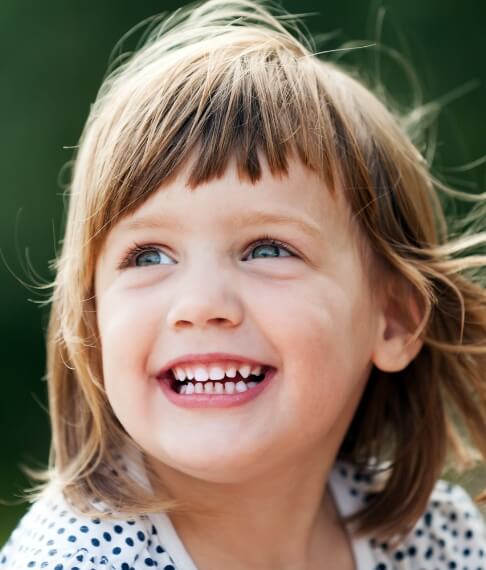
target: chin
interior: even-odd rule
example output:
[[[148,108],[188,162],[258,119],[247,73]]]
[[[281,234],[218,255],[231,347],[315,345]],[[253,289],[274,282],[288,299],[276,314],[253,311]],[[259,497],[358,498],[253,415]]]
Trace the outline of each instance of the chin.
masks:
[[[255,455],[254,449],[246,454],[243,450],[229,449],[226,441],[218,447],[212,446],[210,454],[207,450],[210,444],[205,445],[185,446],[184,447],[178,442],[169,447],[164,446],[164,451],[153,455],[157,461],[188,476],[204,481],[214,483],[240,483],[252,478],[261,468],[262,463]]]

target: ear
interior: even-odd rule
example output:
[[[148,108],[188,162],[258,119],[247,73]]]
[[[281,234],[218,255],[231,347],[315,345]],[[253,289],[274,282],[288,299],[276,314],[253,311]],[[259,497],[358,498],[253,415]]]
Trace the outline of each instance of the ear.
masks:
[[[395,286],[382,302],[374,350],[372,354],[372,361],[376,367],[385,372],[396,372],[402,370],[417,356],[423,345],[423,340],[414,338],[414,334],[420,323],[422,316],[418,301],[416,296],[410,287],[400,287]]]

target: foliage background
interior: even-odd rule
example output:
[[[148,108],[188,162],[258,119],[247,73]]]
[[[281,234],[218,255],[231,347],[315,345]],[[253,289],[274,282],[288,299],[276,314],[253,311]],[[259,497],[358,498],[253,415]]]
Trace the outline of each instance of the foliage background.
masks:
[[[63,164],[70,160],[88,112],[105,71],[111,50],[124,33],[144,18],[183,5],[177,1],[84,0],[80,2],[2,0],[0,7],[2,30],[0,37],[0,109],[1,125],[0,148],[1,196],[0,219],[0,267],[1,307],[0,315],[2,394],[0,398],[1,445],[0,500],[15,504],[17,494],[27,483],[19,464],[44,465],[47,460],[49,433],[46,398],[44,339],[48,311],[37,303],[43,298],[27,285],[52,279],[48,266],[61,236],[63,208],[63,179],[60,174]],[[391,0],[379,4],[373,0],[342,0],[338,2],[303,0],[283,0],[282,5],[292,12],[320,12],[305,20],[312,33],[340,31],[326,49],[337,49],[343,41],[360,40],[369,44],[375,40],[381,5],[386,8],[381,42],[404,55],[414,67],[423,90],[425,101],[431,101],[475,81],[474,88],[447,105],[438,118],[435,170],[444,180],[463,190],[486,190],[484,165],[465,173],[451,170],[486,155],[484,128],[486,124],[486,3],[473,0]],[[411,98],[403,72],[383,53],[382,79],[400,102]],[[0,546],[5,541],[28,505],[0,505]],[[471,493],[486,483],[485,471],[478,470],[461,481]],[[373,59],[370,47],[351,54],[363,69],[369,69]]]

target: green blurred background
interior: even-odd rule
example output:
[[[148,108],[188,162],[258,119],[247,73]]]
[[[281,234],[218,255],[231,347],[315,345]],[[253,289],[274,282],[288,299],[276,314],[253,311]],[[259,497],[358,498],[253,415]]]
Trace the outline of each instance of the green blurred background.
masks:
[[[0,476],[0,500],[15,503],[17,494],[28,482],[19,465],[41,466],[47,461],[49,434],[46,398],[44,339],[48,311],[37,303],[46,298],[30,285],[52,279],[48,266],[62,233],[63,191],[65,180],[60,174],[62,166],[73,157],[71,147],[76,145],[90,106],[105,72],[111,50],[123,34],[146,17],[181,6],[183,2],[171,1],[86,0],[79,2],[1,0],[0,20],[2,24],[0,66],[2,87],[0,91],[1,139],[0,277],[2,305],[0,316],[1,340],[0,344],[3,387],[0,403],[2,454]],[[408,59],[416,71],[426,101],[434,100],[474,81],[475,87],[447,105],[438,118],[435,172],[461,190],[477,191],[486,189],[484,164],[466,173],[454,171],[454,167],[473,161],[486,153],[485,127],[486,123],[486,3],[473,0],[395,0],[379,3],[369,0],[342,0],[338,2],[283,0],[283,6],[292,12],[320,12],[305,21],[312,33],[339,32],[324,49],[337,49],[343,42],[357,40],[369,43],[375,42],[381,7],[386,8],[381,39],[386,46],[396,49]],[[403,69],[392,64],[392,58],[382,53],[383,80],[399,101],[411,100]],[[9,506],[0,505],[0,547],[6,539],[26,508],[25,503]],[[343,62],[355,63],[369,71],[373,63],[373,47],[343,55]],[[471,493],[486,483],[484,472],[478,471],[461,480]],[[133,48],[136,41],[130,40],[126,47]]]

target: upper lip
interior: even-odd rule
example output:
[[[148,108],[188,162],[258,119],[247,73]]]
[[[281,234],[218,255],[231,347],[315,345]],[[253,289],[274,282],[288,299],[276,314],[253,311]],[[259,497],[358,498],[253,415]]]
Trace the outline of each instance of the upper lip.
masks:
[[[158,373],[158,377],[164,376],[170,369],[183,364],[196,364],[198,363],[205,364],[228,361],[229,362],[241,362],[242,364],[246,363],[255,366],[259,365],[264,367],[271,368],[272,366],[248,357],[235,354],[218,352],[210,352],[212,353],[197,354],[195,353],[185,354],[167,362],[164,366]]]

